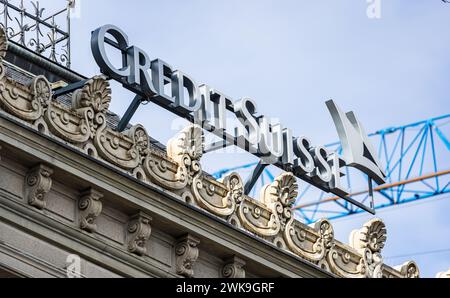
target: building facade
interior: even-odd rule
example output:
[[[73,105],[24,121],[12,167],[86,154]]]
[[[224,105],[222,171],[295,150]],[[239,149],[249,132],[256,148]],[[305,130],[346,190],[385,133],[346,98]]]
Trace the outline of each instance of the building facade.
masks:
[[[385,224],[376,218],[352,233],[349,245],[335,239],[332,224],[325,219],[308,226],[294,219],[291,208],[299,188],[293,174],[284,174],[262,189],[259,200],[244,195],[242,178],[232,173],[219,182],[202,170],[203,139],[201,127],[193,125],[185,128],[164,147],[153,140],[142,125],[129,126],[123,134],[115,131],[119,118],[108,110],[112,97],[108,80],[102,76],[87,78],[10,41],[4,31],[0,31],[0,277],[119,277],[276,278],[280,277],[357,278],[419,278],[419,270],[413,261],[394,268],[383,263],[382,253],[387,237]],[[59,96],[53,95],[56,89],[82,81],[75,92]]]

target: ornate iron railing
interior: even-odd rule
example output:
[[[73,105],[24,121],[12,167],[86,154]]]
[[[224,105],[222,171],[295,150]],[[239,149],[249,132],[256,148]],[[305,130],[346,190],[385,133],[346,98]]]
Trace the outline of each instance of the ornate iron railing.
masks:
[[[75,0],[67,0],[66,7],[50,15],[45,15],[45,8],[41,8],[39,1],[30,1],[24,4],[24,0],[17,1],[5,0],[0,0],[0,22],[10,40],[39,54],[57,63],[70,68],[71,64],[71,41],[70,37],[71,29],[71,10],[75,4]]]

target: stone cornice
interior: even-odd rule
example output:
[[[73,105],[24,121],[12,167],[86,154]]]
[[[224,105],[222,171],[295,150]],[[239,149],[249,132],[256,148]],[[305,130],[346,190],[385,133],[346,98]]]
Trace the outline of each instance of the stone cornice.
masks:
[[[260,201],[244,195],[242,179],[235,173],[230,174],[221,181],[217,181],[202,171],[201,160],[203,149],[203,138],[202,129],[195,125],[188,126],[170,141],[167,147],[167,154],[163,154],[150,145],[148,134],[143,126],[137,124],[121,134],[107,126],[106,115],[111,99],[111,91],[108,81],[103,76],[97,76],[91,79],[72,95],[72,107],[68,108],[52,98],[50,83],[42,76],[36,76],[27,86],[6,76],[6,68],[3,64],[8,42],[4,33],[0,28],[0,109],[15,119],[28,124],[33,129],[49,138],[66,142],[75,150],[94,159],[108,164],[121,173],[150,187],[159,186],[164,194],[178,198],[207,213],[219,220],[228,222],[237,228],[258,236],[269,245],[274,245],[295,256],[305,260],[311,264],[340,277],[378,278],[383,277],[418,277],[418,269],[414,262],[410,262],[398,268],[393,268],[383,264],[381,252],[386,240],[386,229],[382,220],[376,219],[369,222],[361,229],[352,233],[349,246],[334,239],[334,232],[331,223],[325,219],[308,226],[294,219],[291,208],[298,191],[298,185],[292,174],[282,174],[271,184],[262,189]],[[138,241],[145,241],[150,235],[148,221],[141,222],[139,216],[138,223],[147,230]],[[145,252],[134,249],[139,255]]]

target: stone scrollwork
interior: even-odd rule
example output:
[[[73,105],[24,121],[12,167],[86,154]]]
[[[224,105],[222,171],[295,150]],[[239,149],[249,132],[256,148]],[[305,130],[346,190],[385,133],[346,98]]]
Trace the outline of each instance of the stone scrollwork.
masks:
[[[312,227],[306,226],[295,220],[290,220],[286,226],[284,233],[284,238],[288,248],[293,252],[298,255],[311,261],[316,262],[320,261],[325,258],[327,252],[333,244],[334,238],[334,232],[331,223],[327,220],[322,220],[314,224]]]
[[[47,105],[51,98],[51,89],[50,84],[44,76],[38,76],[34,78],[29,86],[23,85],[9,79],[2,79],[0,82],[0,105],[7,111],[20,119],[31,122],[35,121],[42,117],[44,111],[44,107]]]
[[[356,249],[364,249],[368,248],[374,253],[380,253],[383,248],[384,248],[387,237],[387,232],[386,227],[384,223],[381,219],[372,219],[364,225],[362,229],[356,230],[353,231],[350,236],[350,244]]]
[[[237,173],[230,174],[221,181],[217,181],[202,171],[200,160],[204,152],[203,131],[199,125],[190,125],[169,141],[166,153],[150,145],[150,138],[142,125],[136,125],[124,132],[119,132],[108,126],[106,114],[111,101],[111,88],[105,76],[95,76],[72,95],[72,107],[68,108],[58,99],[52,100],[52,87],[44,76],[35,76],[29,84],[20,83],[6,75],[6,67],[3,63],[8,47],[8,38],[0,26],[0,108],[45,133],[50,132],[50,137],[56,136],[93,158],[107,162],[145,183],[152,182],[192,204],[217,216],[238,228],[258,236],[340,277],[389,277],[414,278],[419,276],[419,270],[413,261],[395,268],[383,264],[381,253],[386,241],[386,227],[380,219],[373,219],[351,234],[349,246],[334,239],[334,232],[331,223],[325,219],[309,226],[293,218],[292,208],[298,194],[298,185],[293,174],[287,173],[281,175],[261,190],[260,201],[255,200],[244,194],[244,184]],[[42,210],[46,207],[45,199],[52,186],[53,169],[41,163],[29,171],[25,178],[25,198],[30,205]],[[127,248],[132,253],[143,257],[147,252],[147,243],[151,233],[151,217],[141,212],[131,218],[127,228]],[[96,220],[102,211],[102,194],[91,189],[81,194],[79,202],[79,228],[93,234],[96,230]],[[191,235],[186,235],[177,241],[175,246],[177,274],[187,277],[194,276],[193,265],[198,258],[200,241]],[[221,273],[224,277],[245,277],[244,261],[235,257],[225,263]]]
[[[128,245],[128,249],[130,252],[139,256],[144,256],[147,252],[147,242],[151,235],[151,227],[150,222],[152,221],[152,217],[142,212],[141,212],[132,217],[128,225],[128,229],[127,229],[129,237]]]
[[[351,248],[340,242],[335,241],[333,246],[330,250],[327,255],[327,259],[329,267],[332,272],[340,277],[347,278],[368,278],[368,271],[366,262],[364,257],[357,251]],[[363,253],[371,252],[367,250]]]
[[[87,108],[91,108],[96,113],[103,113],[107,111],[109,107],[111,100],[111,90],[110,85],[105,76],[96,76],[91,79],[87,81],[83,88],[76,90],[73,95],[72,105],[75,110]]]
[[[200,244],[200,240],[188,234],[179,239],[175,247],[176,261],[176,271],[178,275],[181,275],[189,278],[194,276],[193,266],[199,255],[199,251],[197,246]]]
[[[181,190],[187,187],[188,181],[188,173],[186,167],[183,165],[178,165],[177,163],[162,156],[153,150],[150,150],[144,162],[144,170],[148,178],[153,182],[163,187],[167,188],[171,190]]]
[[[384,248],[387,237],[387,231],[384,222],[380,219],[372,219],[364,225],[361,229],[353,231],[350,236],[350,245],[362,253],[365,259],[368,268],[368,276],[374,278],[381,278],[383,274],[382,272],[383,260],[381,253],[382,249]]]
[[[235,256],[226,261],[224,266],[222,268],[222,277],[227,278],[235,278],[233,279],[240,278],[245,278],[246,274],[245,273],[244,267],[247,263],[245,261]]]
[[[204,146],[203,132],[202,128],[198,125],[190,125],[181,131],[176,137],[172,139],[168,142],[167,151],[168,156],[173,160],[179,165],[183,165],[187,168],[190,173],[192,177],[201,175],[201,169],[200,160],[203,154]]]
[[[412,261],[410,261],[405,263],[401,266],[395,267],[396,270],[400,271],[401,274],[403,278],[419,278],[420,274],[419,269],[416,263]]]
[[[45,199],[46,195],[50,190],[52,186],[52,182],[51,175],[53,174],[53,170],[49,167],[43,164],[40,164],[35,167],[31,169],[28,173],[25,178],[25,185],[26,197],[30,205],[40,210],[44,209],[46,207],[46,203]]]
[[[88,109],[81,111],[68,110],[60,104],[56,102],[51,102],[48,107],[45,113],[45,118],[50,131],[55,135],[66,141],[77,144],[82,144],[88,141],[92,135],[91,126],[94,116],[92,110]]]
[[[296,179],[292,173],[284,173],[275,179],[273,183],[264,187],[261,191],[261,201],[268,207],[273,210],[278,217],[281,224],[282,231],[284,231],[286,224],[292,217],[292,208],[298,195],[298,185]]]
[[[245,195],[243,199],[239,205],[237,211],[240,224],[243,228],[262,237],[273,237],[279,234],[281,228],[281,224],[277,214],[271,209],[267,207],[263,204],[259,202],[255,201]]]
[[[49,126],[50,131],[57,136],[69,142],[77,144],[82,144],[86,142],[94,136],[98,127],[105,123],[105,118],[103,113],[107,111],[111,98],[111,91],[109,83],[104,76],[96,76],[86,82],[82,88],[75,91],[72,96],[72,109],[68,110],[63,106],[55,101],[50,103],[45,114],[45,118]]]
[[[143,126],[139,125],[134,126],[129,130],[123,133],[116,132],[107,127],[105,122],[97,132],[94,141],[95,146],[99,155],[100,156],[109,162],[125,170],[132,170],[139,166],[141,162],[148,150],[149,142],[148,136]]]
[[[216,215],[222,217],[227,217],[235,211],[236,207],[236,203],[229,194],[231,193],[231,190],[227,189],[224,184],[220,183],[213,179],[200,176],[193,179],[192,187],[192,191],[195,204]]]
[[[212,178],[202,177],[202,176],[193,178],[192,191],[196,204],[201,207],[218,216],[226,218],[233,214],[236,209],[236,205],[240,203],[244,192],[242,180],[237,173],[231,173],[224,177],[221,182],[213,180]]]
[[[80,217],[80,228],[90,233],[96,232],[97,228],[95,221],[102,211],[102,202],[99,200],[104,196],[100,192],[90,189],[82,193],[79,201]]]
[[[199,188],[202,189],[203,184],[200,178],[202,173],[200,164],[200,160],[203,154],[203,135],[202,128],[197,125],[190,125],[184,129],[176,136],[168,142],[167,149],[167,157],[160,155],[151,149],[144,162],[144,170],[151,181],[163,187],[173,190],[182,190],[192,184],[194,189],[198,192]],[[197,178],[194,183],[194,178]]]
[[[293,175],[289,173],[285,173],[275,179],[273,183],[264,187],[260,192],[261,203],[244,196],[239,204],[237,212],[242,226],[252,232],[264,237],[272,237],[277,236],[280,232],[285,230],[287,225],[292,218],[292,207],[298,194],[298,186]]]

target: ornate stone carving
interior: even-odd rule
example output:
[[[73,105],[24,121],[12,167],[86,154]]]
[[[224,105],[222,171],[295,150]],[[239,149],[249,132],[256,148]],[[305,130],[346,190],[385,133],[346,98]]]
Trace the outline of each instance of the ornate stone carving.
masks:
[[[201,176],[201,172],[200,159],[203,153],[203,133],[201,127],[197,125],[190,125],[184,129],[172,139],[168,141],[167,150],[167,154],[169,158],[160,155],[151,149],[144,162],[144,169],[149,179],[153,182],[163,187],[173,190],[181,190],[192,184],[197,192],[203,187],[201,178],[197,178],[194,184],[194,178]]]
[[[94,143],[99,155],[109,162],[125,170],[132,170],[139,166],[143,158],[143,154],[148,152],[149,139],[144,127],[140,125],[133,126],[131,129],[123,133],[116,132],[106,127],[106,123],[103,123],[101,127],[98,130],[94,139]]]
[[[206,210],[218,216],[223,217],[227,217],[235,211],[236,207],[236,203],[232,196],[232,189],[228,189],[223,183],[220,183],[212,179],[204,177],[194,177],[192,185],[192,190],[193,196],[197,205]]]
[[[198,239],[188,234],[179,239],[175,247],[176,259],[176,270],[177,274],[184,276],[189,278],[194,276],[193,264],[194,264],[198,257],[199,253],[198,247],[197,247],[200,242]]]
[[[436,278],[450,278],[450,269],[445,272],[441,272],[436,275]]]
[[[168,142],[167,151],[168,157],[175,161],[180,166],[184,165],[187,169],[189,173],[190,182],[192,181],[193,177],[202,175],[201,169],[200,160],[203,154],[204,145],[203,142],[203,132],[202,128],[198,125],[190,125],[181,131],[176,137],[172,139]]]
[[[90,233],[96,232],[97,228],[95,222],[97,218],[100,214],[102,210],[102,203],[100,200],[104,195],[97,191],[92,189],[88,189],[88,190],[82,193],[79,201],[80,217],[80,228]]]
[[[245,278],[245,271],[243,267],[245,266],[246,262],[238,257],[235,256],[225,262],[225,264],[222,269],[222,276],[225,278]]]
[[[407,278],[419,278],[420,274],[419,269],[416,263],[412,261],[409,261],[400,266],[395,267],[396,270],[400,271],[402,277]]]
[[[89,108],[77,111],[72,110],[68,110],[60,104],[55,102],[51,102],[48,107],[45,113],[45,117],[46,121],[49,125],[49,130],[55,135],[70,143],[81,144],[85,143],[93,136],[92,123],[94,119],[94,115],[93,110]]]
[[[203,154],[204,145],[203,142],[203,132],[202,128],[198,125],[190,125],[182,130],[176,137],[172,139],[168,142],[167,151],[168,156],[177,162],[182,163],[186,155],[193,161],[199,161]]]
[[[38,102],[44,107],[46,107],[51,100],[52,98],[52,90],[50,82],[43,76],[38,76],[32,81],[31,88],[31,93],[33,94],[34,100]]]
[[[39,119],[43,115],[44,107],[47,105],[51,98],[51,89],[50,84],[44,76],[36,76],[29,86],[25,86],[9,79],[2,79],[0,82],[0,105],[8,112],[23,120],[33,122]]]
[[[188,181],[188,176],[187,169],[184,164],[180,165],[173,161],[163,157],[159,154],[151,149],[145,160],[143,168],[148,178],[153,182],[163,187],[167,188],[171,190],[181,190],[187,187]]]
[[[384,223],[381,219],[372,219],[364,225],[361,229],[353,231],[350,236],[350,245],[363,254],[368,268],[368,276],[374,278],[381,278],[383,274],[382,271],[383,259],[381,255],[381,251],[384,247],[386,241],[387,235],[386,227]]]
[[[255,201],[248,197],[244,196],[242,201],[239,205],[237,210],[238,216],[241,226],[251,232],[263,237],[272,237],[278,235],[281,229],[281,224],[277,213],[263,204],[259,202]]]
[[[330,270],[335,274],[341,277],[348,278],[364,278],[368,277],[368,272],[367,265],[363,256],[355,250],[345,246],[342,242],[335,241],[333,246],[327,255],[327,258]]]
[[[72,103],[75,110],[87,108],[92,108],[95,113],[103,113],[107,111],[109,107],[111,100],[111,90],[110,85],[105,76],[96,76],[87,81],[84,87],[75,91],[73,95],[73,99]]]
[[[284,232],[284,238],[287,246],[291,251],[300,256],[314,262],[321,261],[325,256],[328,249],[331,248],[334,238],[334,232],[331,223],[327,220],[322,220],[316,223],[311,227],[306,226],[297,221],[292,219],[288,223]]]
[[[28,122],[43,133],[49,131],[93,158],[109,162],[145,183],[152,182],[209,212],[225,219],[236,227],[257,235],[341,277],[419,277],[419,271],[415,263],[410,262],[396,269],[382,264],[381,252],[386,242],[386,228],[380,220],[372,220],[361,229],[352,233],[349,246],[334,240],[333,228],[327,220],[322,220],[311,226],[307,226],[293,218],[291,208],[297,194],[297,184],[292,174],[283,174],[261,191],[261,203],[243,194],[243,182],[237,174],[231,174],[222,181],[217,181],[202,173],[200,162],[203,152],[203,134],[200,126],[192,125],[182,130],[180,134],[168,143],[167,155],[149,146],[149,138],[144,128],[138,125],[122,133],[117,132],[108,127],[105,114],[111,101],[111,90],[105,78],[100,76],[92,78],[84,87],[74,93],[72,100],[72,110],[51,99],[52,94],[49,82],[42,76],[35,77],[30,85],[25,85],[5,76],[5,68],[2,63],[7,47],[7,39],[0,27],[0,107],[13,116]],[[43,164],[29,171],[25,181],[25,196],[30,205],[40,209],[45,208],[45,196],[51,188],[52,170]],[[146,243],[151,234],[150,217],[141,213],[132,219],[128,227],[128,249],[138,255],[146,254]],[[177,273],[189,277],[193,276],[192,265],[198,257],[198,240],[191,236],[186,236],[176,244]],[[91,191],[80,199],[80,227],[89,232],[95,232],[95,220],[101,211],[100,195]],[[238,262],[230,263],[226,272],[239,271]]]
[[[351,246],[358,250],[367,248],[376,253],[380,253],[383,248],[384,248],[387,236],[386,227],[384,223],[381,219],[372,219],[364,225],[362,229],[354,230],[351,234],[350,238],[350,242]]]
[[[128,246],[128,250],[132,253],[141,256],[145,255],[147,252],[147,241],[151,235],[151,227],[150,222],[152,221],[152,217],[142,212],[140,212],[131,218],[128,227],[128,233],[129,237]]]
[[[50,190],[52,186],[52,179],[49,177],[53,174],[53,170],[49,167],[40,163],[39,165],[31,169],[28,173],[25,178],[25,188],[26,198],[29,204],[34,207],[41,210],[45,208],[46,206],[45,196]]]
[[[298,185],[296,179],[292,173],[284,173],[276,178],[273,183],[264,187],[261,191],[260,197],[262,202],[268,207],[273,210],[278,217],[281,224],[281,230],[284,231],[286,224],[292,217],[292,207],[298,195]]]
[[[49,106],[45,114],[46,121],[49,123],[49,127],[52,133],[61,138],[71,143],[82,144],[86,142],[91,138],[95,136],[98,127],[104,128],[103,124],[106,124],[104,114],[108,109],[111,98],[111,91],[109,83],[104,76],[97,76],[87,81],[82,88],[75,91],[72,96],[72,110],[68,110],[64,107],[56,102],[52,102]]]
[[[233,201],[237,204],[239,204],[242,202],[244,193],[244,185],[242,179],[239,174],[235,173],[230,173],[223,178],[221,182],[225,185],[225,187],[229,190],[227,196]]]

